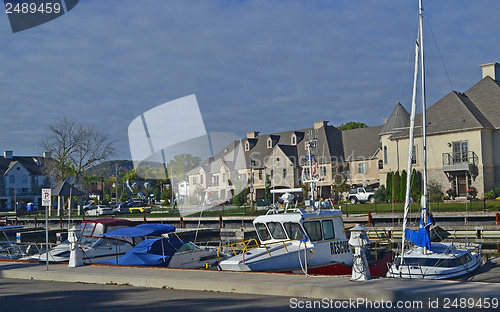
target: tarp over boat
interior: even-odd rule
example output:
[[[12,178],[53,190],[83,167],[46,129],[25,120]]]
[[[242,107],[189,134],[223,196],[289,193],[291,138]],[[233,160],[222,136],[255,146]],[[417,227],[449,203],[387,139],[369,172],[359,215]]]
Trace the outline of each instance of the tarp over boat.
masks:
[[[158,236],[163,234],[175,232],[175,227],[171,225],[156,223],[152,223],[150,224],[142,224],[132,227],[122,228],[103,234],[103,236],[110,237],[131,237],[152,236]]]
[[[431,245],[429,232],[429,228],[432,223],[432,221],[430,217],[429,216],[427,224],[424,227],[423,222],[421,218],[418,232],[416,232],[412,230],[407,228],[405,232],[405,239],[410,241],[414,243],[418,246],[421,247],[425,247],[429,250],[431,250]]]
[[[146,239],[129,251],[123,256],[117,259],[101,262],[99,264],[123,265],[136,266],[154,266],[167,267],[169,264],[172,257],[175,253],[185,242],[175,236],[170,238],[161,237],[163,238],[150,239]]]

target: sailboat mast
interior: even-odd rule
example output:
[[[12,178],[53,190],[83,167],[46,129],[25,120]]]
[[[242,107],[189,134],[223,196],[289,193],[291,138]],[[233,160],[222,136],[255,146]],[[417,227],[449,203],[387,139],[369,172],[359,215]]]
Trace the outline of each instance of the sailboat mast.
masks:
[[[421,77],[421,89],[422,111],[422,134],[423,156],[423,195],[421,200],[421,204],[422,208],[427,208],[428,202],[427,179],[427,151],[426,147],[427,143],[426,136],[426,109],[425,76],[424,50],[423,23],[423,13],[422,0],[419,0],[419,22],[420,44],[420,55]],[[426,225],[427,223],[427,213],[425,213],[425,209],[422,209],[422,216],[423,224]]]
[[[414,138],[415,120],[417,103],[416,105],[419,66],[420,54],[420,47],[419,42],[420,38],[418,34],[415,46],[415,62],[413,82],[412,101],[410,120],[409,134],[408,161],[407,166],[408,170],[407,173],[406,190],[404,211],[403,224],[402,244],[401,259],[401,264],[403,264],[405,244],[405,236],[407,225],[407,220],[409,211],[410,201],[411,180],[412,170],[412,162],[413,154]]]

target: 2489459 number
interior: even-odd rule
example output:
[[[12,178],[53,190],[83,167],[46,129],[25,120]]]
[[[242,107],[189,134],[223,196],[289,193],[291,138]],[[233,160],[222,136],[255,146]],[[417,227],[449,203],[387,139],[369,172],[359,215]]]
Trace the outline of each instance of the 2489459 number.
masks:
[[[57,14],[61,12],[61,3],[41,3],[39,6],[35,3],[24,3],[20,4],[20,3],[15,4],[7,2],[5,3],[6,13],[9,14],[33,14],[38,13],[49,14],[53,13]]]
[[[443,309],[451,309],[449,308],[458,309],[467,309],[465,308],[472,309],[498,309],[499,305],[499,300],[496,298],[490,298],[484,297],[486,298],[477,298],[479,299],[471,298],[463,298],[457,299],[459,298],[452,299],[448,298],[444,298],[443,305]]]

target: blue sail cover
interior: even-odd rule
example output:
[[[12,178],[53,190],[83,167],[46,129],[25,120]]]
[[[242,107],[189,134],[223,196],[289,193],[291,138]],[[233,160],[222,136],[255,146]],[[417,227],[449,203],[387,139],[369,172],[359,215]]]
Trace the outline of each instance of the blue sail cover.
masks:
[[[166,233],[170,233],[175,232],[175,227],[171,225],[156,223],[152,223],[150,224],[142,224],[132,227],[121,228],[107,233],[103,234],[103,236],[112,237],[132,237],[153,236],[158,236]]]
[[[141,266],[152,266],[167,267],[169,264],[172,257],[175,253],[185,242],[176,237],[168,238],[164,238],[151,239],[147,239],[143,241],[130,250],[124,255],[117,259],[107,261],[99,262],[99,264],[118,265]]]
[[[412,230],[407,228],[405,232],[405,239],[411,241],[420,247],[425,247],[429,250],[431,250],[430,236],[429,235],[428,227],[431,223],[432,222],[430,218],[429,218],[427,223],[425,227],[423,224],[423,221],[421,217],[418,233]]]

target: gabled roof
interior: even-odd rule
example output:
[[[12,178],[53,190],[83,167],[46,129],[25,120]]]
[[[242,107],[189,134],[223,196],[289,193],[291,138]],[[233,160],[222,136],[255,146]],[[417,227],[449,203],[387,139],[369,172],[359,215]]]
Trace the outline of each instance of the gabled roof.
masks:
[[[410,115],[406,109],[405,109],[401,103],[398,103],[386,122],[381,129],[379,135],[390,134],[395,132],[399,132],[401,128],[407,127],[409,124]]]
[[[316,147],[312,152],[321,163],[338,159],[342,160],[344,156],[342,141],[342,132],[333,126],[323,126],[318,129],[308,128],[258,136],[250,139],[246,138],[242,139],[243,146],[248,140],[252,140],[254,144],[249,151],[245,151],[245,157],[247,168],[250,168],[250,159],[254,160],[257,165],[253,165],[253,169],[264,168],[265,160],[271,153],[273,149],[267,148],[267,139],[272,136],[280,139],[276,142],[280,147],[287,146],[295,148],[297,154],[297,158],[300,162],[307,154],[306,144],[308,140],[308,135],[318,139]],[[303,135],[303,139],[297,140],[296,145],[291,145],[291,137],[295,133],[298,138]]]
[[[342,131],[343,143],[346,161],[365,160],[374,158],[377,152],[380,147],[380,138],[379,133],[384,126],[380,125],[381,126],[368,127]]]
[[[52,196],[73,196],[84,195],[84,192],[68,183],[68,182],[64,181],[64,182],[56,184],[52,190]]]
[[[45,175],[42,168],[48,162],[54,160],[41,157],[21,156],[14,156],[11,158],[6,158],[0,155],[0,175],[4,175],[7,171],[15,165],[14,163],[18,163],[22,165],[31,175],[36,176],[41,176]]]
[[[491,123],[486,117],[464,93],[453,91],[427,109],[426,117],[427,119],[427,135],[455,132],[480,129],[494,129]],[[416,114],[415,127],[415,136],[421,135],[422,129],[422,113]],[[392,135],[390,139],[396,139],[408,137],[409,129],[406,129]]]
[[[486,119],[487,118],[493,128],[500,129],[500,81],[494,80],[488,76],[481,80],[476,84],[466,91],[465,94]]]

